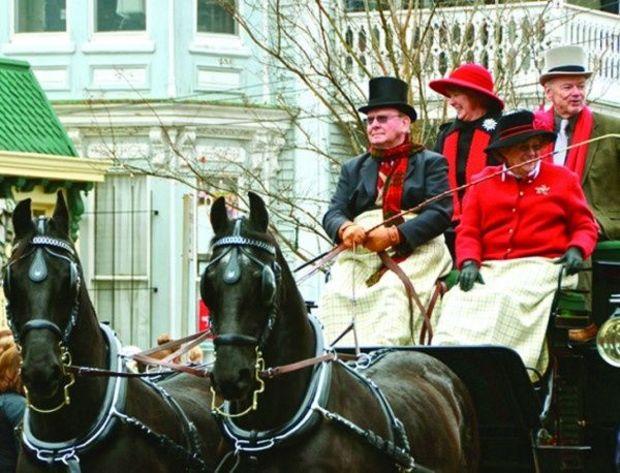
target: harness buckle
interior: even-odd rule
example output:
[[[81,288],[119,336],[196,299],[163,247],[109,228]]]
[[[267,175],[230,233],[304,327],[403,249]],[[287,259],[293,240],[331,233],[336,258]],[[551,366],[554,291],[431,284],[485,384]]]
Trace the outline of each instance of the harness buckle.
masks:
[[[65,454],[60,458],[60,461],[67,466],[69,466],[69,460],[73,460],[79,464],[80,461],[78,456],[77,455],[75,450],[71,450]]]

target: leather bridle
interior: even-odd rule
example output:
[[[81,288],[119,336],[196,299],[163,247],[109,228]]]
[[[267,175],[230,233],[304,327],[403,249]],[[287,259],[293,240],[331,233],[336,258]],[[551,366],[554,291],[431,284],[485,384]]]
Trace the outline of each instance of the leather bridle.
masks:
[[[212,412],[225,418],[238,418],[258,409],[258,395],[265,391],[265,383],[261,376],[265,369],[265,362],[262,355],[262,351],[276,323],[278,311],[278,288],[281,278],[281,269],[275,258],[277,254],[275,246],[260,240],[245,237],[241,235],[241,227],[244,217],[235,220],[233,234],[213,241],[211,245],[212,250],[219,248],[226,248],[222,253],[209,262],[203,273],[201,281],[201,297],[208,306],[209,295],[206,286],[206,276],[209,268],[230,254],[223,276],[224,284],[233,285],[239,282],[241,278],[241,267],[239,263],[239,258],[241,254],[245,255],[248,259],[261,268],[261,291],[260,295],[262,304],[267,310],[267,320],[259,336],[235,333],[216,334],[212,324],[211,330],[214,335],[213,343],[217,354],[218,347],[225,346],[254,346],[256,353],[256,357],[254,369],[254,378],[257,387],[252,394],[252,401],[246,409],[237,413],[230,413],[226,407],[217,405],[217,394],[212,385]],[[269,264],[265,263],[251,253],[248,248],[261,250],[275,259]]]
[[[212,241],[211,246],[212,250],[219,248],[228,248],[209,263],[203,273],[201,283],[201,296],[206,303],[210,297],[205,286],[206,276],[208,269],[222,260],[226,255],[231,254],[223,275],[223,281],[228,285],[233,285],[240,281],[241,273],[241,268],[239,264],[239,254],[245,255],[248,259],[261,268],[261,297],[263,305],[268,311],[267,321],[259,337],[245,334],[233,333],[217,334],[211,326],[214,337],[213,343],[216,349],[220,346],[254,346],[260,351],[265,345],[272,331],[277,319],[278,311],[277,295],[281,270],[279,264],[275,261],[276,253],[275,246],[263,241],[245,237],[240,234],[242,222],[246,219],[240,218],[235,221],[234,234]],[[251,253],[248,248],[258,249],[274,257],[274,261],[270,264],[265,263]]]
[[[6,310],[7,320],[14,335],[15,341],[18,345],[29,331],[37,329],[47,329],[56,335],[64,345],[68,345],[71,333],[77,322],[77,317],[79,310],[79,296],[81,281],[75,258],[75,251],[66,241],[46,236],[39,236],[32,237],[28,244],[34,247],[31,251],[28,251],[17,259],[9,262],[5,268],[3,281],[7,305]],[[56,324],[47,319],[40,317],[29,320],[19,331],[16,324],[11,304],[11,267],[17,262],[31,255],[35,251],[35,257],[29,271],[29,279],[36,283],[44,281],[47,277],[47,268],[44,261],[43,252],[53,257],[63,259],[70,265],[71,281],[71,289],[74,294],[74,299],[67,325],[63,330]],[[55,252],[52,248],[62,249],[71,255],[71,257]]]
[[[65,384],[63,403],[51,409],[38,408],[32,404],[26,391],[28,406],[39,413],[49,413],[57,411],[65,405],[70,403],[68,388],[74,384],[74,374],[67,369],[72,363],[71,355],[68,347],[71,334],[76,325],[80,306],[79,298],[81,283],[76,254],[71,244],[64,240],[43,235],[46,229],[46,221],[41,217],[37,223],[38,234],[26,243],[33,248],[14,260],[8,262],[4,270],[3,283],[6,301],[6,315],[8,324],[12,331],[16,345],[21,351],[21,344],[28,332],[35,330],[48,330],[58,337],[62,370],[62,375],[69,381]],[[12,309],[11,298],[12,294],[11,281],[12,265],[32,255],[35,254],[28,273],[28,278],[35,283],[40,283],[46,280],[48,276],[47,266],[45,262],[44,254],[66,261],[69,265],[71,290],[74,294],[74,298],[71,308],[67,324],[63,330],[55,323],[45,318],[41,315],[28,321],[19,329]],[[62,254],[54,250],[62,250],[71,256]]]

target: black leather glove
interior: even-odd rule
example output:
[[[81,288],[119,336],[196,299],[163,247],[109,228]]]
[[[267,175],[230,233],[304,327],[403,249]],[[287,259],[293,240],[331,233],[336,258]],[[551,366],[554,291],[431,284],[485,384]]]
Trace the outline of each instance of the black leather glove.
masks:
[[[555,261],[556,264],[561,264],[565,267],[567,275],[571,275],[577,273],[581,268],[583,264],[583,256],[580,249],[576,247],[570,247],[565,253],[562,257]]]
[[[470,290],[473,286],[476,281],[481,284],[485,284],[480,274],[478,266],[476,262],[472,260],[468,260],[463,263],[460,271],[459,278],[459,285],[461,290],[466,292]]]

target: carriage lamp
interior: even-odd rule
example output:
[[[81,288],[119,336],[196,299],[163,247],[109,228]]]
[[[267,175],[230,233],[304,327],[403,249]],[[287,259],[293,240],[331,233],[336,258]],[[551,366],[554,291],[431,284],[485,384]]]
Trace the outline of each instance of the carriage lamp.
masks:
[[[620,295],[615,296],[609,301],[616,305],[616,309],[609,319],[602,325],[598,333],[596,341],[597,350],[602,358],[608,363],[615,367],[620,367]]]

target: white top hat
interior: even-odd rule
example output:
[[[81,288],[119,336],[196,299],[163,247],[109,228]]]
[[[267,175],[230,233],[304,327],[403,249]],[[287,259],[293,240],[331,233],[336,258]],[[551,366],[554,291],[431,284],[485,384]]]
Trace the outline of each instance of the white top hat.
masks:
[[[587,77],[592,76],[592,71],[588,71],[586,52],[579,46],[560,46],[546,51],[545,58],[545,67],[539,80],[542,85],[551,78],[561,76],[577,75]]]

